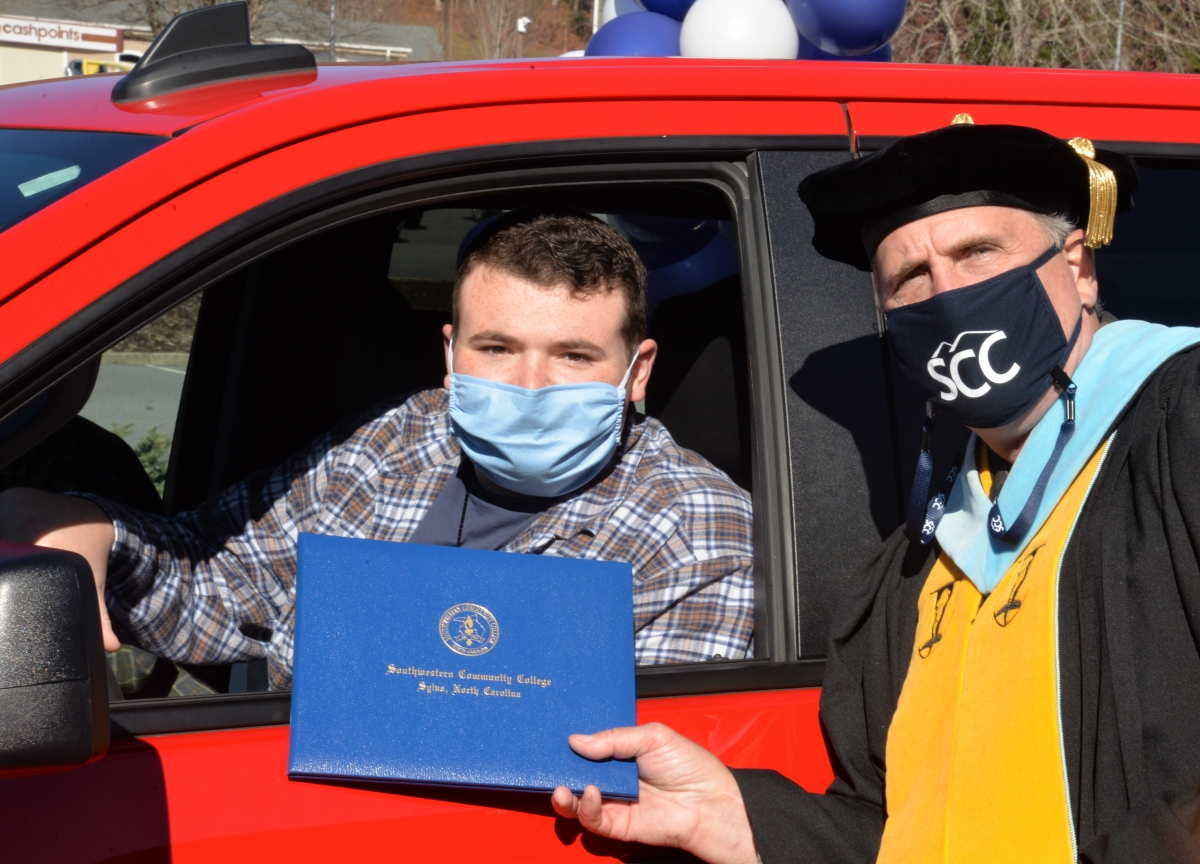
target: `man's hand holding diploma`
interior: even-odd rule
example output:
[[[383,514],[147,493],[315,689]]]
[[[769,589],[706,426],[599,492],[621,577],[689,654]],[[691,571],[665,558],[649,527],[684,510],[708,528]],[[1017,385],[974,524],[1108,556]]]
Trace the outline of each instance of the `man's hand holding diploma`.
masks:
[[[639,801],[602,801],[598,788],[589,785],[580,798],[561,785],[552,794],[553,807],[560,816],[578,819],[583,827],[597,834],[617,840],[681,848],[712,864],[754,864],[757,857],[753,836],[738,784],[730,771],[711,753],[662,724],[655,723],[642,726],[611,729],[591,735],[573,734],[568,741],[575,752],[588,759],[636,759],[639,771]]]

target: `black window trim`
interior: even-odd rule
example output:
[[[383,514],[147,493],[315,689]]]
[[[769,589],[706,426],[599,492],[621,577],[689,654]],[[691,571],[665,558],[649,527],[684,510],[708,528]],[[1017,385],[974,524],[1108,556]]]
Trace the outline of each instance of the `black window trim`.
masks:
[[[743,241],[741,271],[751,278],[761,302],[754,309],[747,305],[747,344],[751,369],[764,370],[765,374],[752,375],[754,421],[773,436],[774,447],[761,438],[754,461],[755,505],[757,514],[759,502],[786,516],[785,524],[775,526],[755,515],[755,572],[780,572],[787,577],[755,588],[756,656],[786,663],[798,661],[800,653],[796,595],[795,532],[792,491],[791,457],[787,421],[783,352],[762,182],[756,154],[750,154],[746,162],[748,173],[747,202],[739,216]],[[759,535],[773,526],[780,533],[775,537]],[[763,556],[776,555],[778,560],[768,563]]]
[[[820,686],[824,660],[798,660],[794,627],[791,482],[783,394],[785,386],[763,212],[750,140],[722,139],[675,140],[668,150],[657,138],[645,150],[632,152],[613,141],[555,142],[539,146],[484,148],[401,160],[342,175],[296,191],[246,213],[196,239],[120,285],[0,366],[0,419],[171,306],[251,262],[314,233],[373,214],[430,202],[444,203],[498,189],[572,183],[671,181],[707,182],[725,192],[738,221],[752,389],[752,452],[755,490],[756,598],[762,600],[764,632],[755,635],[760,656],[753,660],[642,668],[637,673],[638,698]],[[285,692],[113,703],[113,734],[137,735],[286,723]],[[761,140],[766,149],[845,150],[846,138],[821,136],[811,139]]]
[[[115,738],[288,725],[290,721],[291,691],[268,692],[197,697],[178,697],[110,703],[110,736]],[[637,672],[637,699],[673,697],[705,694],[810,688],[821,686],[825,662],[822,658],[781,663],[746,661],[727,663],[691,664],[672,667],[645,667]],[[737,674],[739,686],[730,687],[730,674]]]
[[[1093,142],[1096,147],[1115,151],[1135,158],[1156,159],[1194,159],[1200,157],[1200,143],[1149,142],[1139,141],[1107,140],[1096,139]],[[904,136],[866,136],[857,137],[857,151],[863,153],[880,150]]]

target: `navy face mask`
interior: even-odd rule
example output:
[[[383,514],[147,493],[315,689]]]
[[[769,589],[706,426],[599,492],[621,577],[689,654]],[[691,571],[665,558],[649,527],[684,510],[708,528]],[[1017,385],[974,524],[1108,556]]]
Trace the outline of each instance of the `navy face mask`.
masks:
[[[946,478],[943,490],[929,500],[932,467],[931,442],[935,410],[979,430],[1002,426],[1022,416],[1054,383],[1066,399],[1066,417],[1054,448],[1027,501],[1012,524],[1006,521],[995,502],[989,515],[989,530],[998,541],[1015,546],[1025,537],[1039,506],[1048,481],[1073,433],[1075,385],[1062,369],[1079,335],[1083,321],[1082,311],[1069,340],[1065,338],[1056,312],[1036,272],[1060,250],[1052,247],[1028,265],[1017,267],[975,285],[939,294],[927,300],[900,308],[885,315],[891,348],[900,366],[929,402],[906,520],[910,537],[926,545],[933,539],[951,489],[957,477],[966,445]]]
[[[1030,264],[1009,270],[978,284],[946,292],[885,314],[891,349],[904,373],[939,412],[974,428],[995,428],[1013,421],[1033,405],[1054,382],[1052,370],[1065,364],[1080,332],[1082,314],[1069,340],[1064,336],[1060,320],[1036,272],[1060,250],[1052,247]]]

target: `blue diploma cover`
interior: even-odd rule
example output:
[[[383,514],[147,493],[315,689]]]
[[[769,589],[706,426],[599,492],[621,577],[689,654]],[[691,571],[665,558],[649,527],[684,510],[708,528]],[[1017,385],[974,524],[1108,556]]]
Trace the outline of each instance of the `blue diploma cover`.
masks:
[[[621,761],[591,762],[569,750],[567,735],[636,724],[631,566],[626,564],[302,534],[299,539],[289,777],[356,779],[548,791],[562,784],[579,793],[590,783],[610,797],[637,798],[637,765]]]

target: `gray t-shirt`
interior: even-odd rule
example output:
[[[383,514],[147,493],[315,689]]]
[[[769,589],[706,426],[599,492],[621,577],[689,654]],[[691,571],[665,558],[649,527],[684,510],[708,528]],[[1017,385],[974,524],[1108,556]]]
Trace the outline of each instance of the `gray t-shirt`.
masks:
[[[474,467],[465,461],[458,473],[447,483],[418,525],[408,542],[431,545],[450,546],[498,551],[514,539],[540,515],[551,507],[558,499],[495,495],[482,488],[474,478]]]

